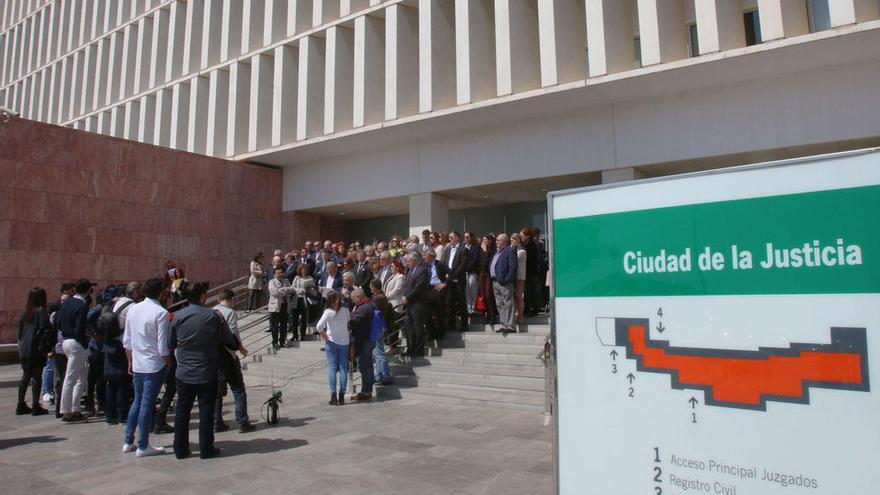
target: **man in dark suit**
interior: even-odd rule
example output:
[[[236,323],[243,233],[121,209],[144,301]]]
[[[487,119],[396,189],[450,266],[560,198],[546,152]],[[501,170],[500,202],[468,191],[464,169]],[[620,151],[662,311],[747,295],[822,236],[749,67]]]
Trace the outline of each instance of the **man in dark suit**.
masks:
[[[404,284],[403,302],[406,306],[406,318],[405,327],[407,342],[407,355],[411,356],[422,355],[424,351],[424,328],[431,290],[427,266],[422,263],[417,253],[409,253],[403,257],[408,269]]]
[[[343,278],[342,274],[338,269],[336,263],[332,261],[328,261],[323,274],[320,279],[317,289],[321,293],[322,297],[326,297],[326,292],[331,289],[337,291],[341,290],[343,283]]]
[[[441,340],[445,337],[446,328],[445,321],[447,291],[447,287],[449,276],[449,272],[446,265],[436,260],[436,253],[431,247],[424,252],[424,263],[428,270],[428,278],[431,289],[430,296],[429,315],[426,322],[429,338]]]
[[[509,237],[503,233],[496,236],[497,250],[490,263],[490,273],[493,283],[493,290],[499,314],[500,326],[496,331],[504,333],[513,331],[515,319],[514,302],[514,284],[517,273],[517,259],[516,254],[509,244]]]
[[[457,327],[461,331],[466,331],[468,326],[468,316],[465,298],[465,288],[467,283],[466,272],[468,261],[468,250],[461,241],[461,235],[454,231],[449,234],[450,244],[446,249],[445,262],[449,272],[446,293],[446,310],[444,314],[443,327],[448,330],[456,328],[456,317],[460,318]]]
[[[368,297],[371,297],[370,282],[374,275],[369,265],[369,261],[363,251],[359,251],[357,254],[357,264],[355,267],[355,285],[363,289]]]
[[[521,230],[520,235],[522,236],[523,246],[526,251],[527,256],[526,261],[526,272],[524,294],[524,312],[525,316],[532,317],[537,315],[539,307],[536,291],[538,277],[540,257],[540,247],[533,237],[531,228],[527,227]]]
[[[465,269],[466,283],[466,290],[465,288],[466,297],[467,311],[469,315],[475,314],[475,309],[478,293],[478,279],[480,268],[480,249],[478,241],[472,232],[465,232],[464,236],[465,248],[467,252],[467,260]]]
[[[298,255],[298,251],[293,251],[286,256],[286,263],[287,267],[284,273],[284,278],[292,283],[293,279],[295,278],[300,261]]]

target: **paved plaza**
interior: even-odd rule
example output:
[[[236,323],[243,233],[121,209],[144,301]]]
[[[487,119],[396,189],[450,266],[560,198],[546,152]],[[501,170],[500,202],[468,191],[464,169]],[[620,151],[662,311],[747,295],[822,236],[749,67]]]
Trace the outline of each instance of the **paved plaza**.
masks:
[[[171,453],[149,459],[121,453],[123,426],[106,426],[101,420],[83,424],[62,424],[53,417],[13,416],[19,369],[17,365],[0,366],[0,404],[6,405],[0,417],[0,478],[4,495],[169,493],[174,494],[274,493],[341,494],[397,493],[440,494],[550,494],[554,488],[552,468],[552,426],[543,426],[543,416],[535,413],[467,407],[405,399],[330,407],[324,394],[292,383],[284,389],[281,424],[269,428],[260,418],[260,405],[269,396],[266,386],[249,387],[249,413],[259,428],[255,433],[241,434],[232,430],[217,435],[216,445],[222,449],[222,457],[206,461],[195,457],[177,461]],[[172,435],[151,436],[152,443],[170,448]],[[224,418],[232,422],[231,400],[226,401]],[[197,442],[197,431],[191,431],[191,442]]]

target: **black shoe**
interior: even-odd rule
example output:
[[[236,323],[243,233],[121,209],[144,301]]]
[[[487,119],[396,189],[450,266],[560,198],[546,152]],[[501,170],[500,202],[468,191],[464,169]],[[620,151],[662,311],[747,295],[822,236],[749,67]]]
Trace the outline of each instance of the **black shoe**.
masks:
[[[111,419],[113,420],[107,420],[106,423],[109,426],[114,426],[119,425],[119,421],[115,419]]]
[[[38,404],[32,408],[31,415],[33,416],[37,416],[46,415],[50,412],[49,411]]]
[[[338,405],[338,401],[336,396],[334,395],[332,395],[330,399],[329,404],[330,406],[334,406]]]
[[[380,385],[387,386],[389,386],[393,384],[393,380],[391,379],[390,379],[380,382]]]
[[[175,451],[175,457],[178,459],[184,459],[190,456],[192,451],[188,450],[187,451],[179,453],[176,453]]]
[[[214,429],[215,433],[225,432],[225,431],[229,430],[230,427],[225,423],[220,423],[216,425]]]
[[[61,419],[62,423],[76,423],[85,422],[86,418],[82,416],[77,416],[73,415],[68,417],[64,417]]]
[[[31,414],[32,412],[31,408],[26,405],[28,404],[23,403],[19,403],[17,406],[16,411],[16,415],[24,415]]]
[[[247,422],[240,424],[238,429],[239,433],[247,433],[252,432],[256,430],[256,427],[252,424],[248,422]]]
[[[210,450],[205,452],[200,452],[200,458],[203,459],[208,459],[220,456],[221,452],[221,449],[215,447]]]
[[[153,428],[152,433],[157,434],[162,434],[173,433],[174,431],[173,427],[172,427],[166,423],[156,424]]]
[[[336,406],[343,406],[345,403],[344,395],[338,399]]]

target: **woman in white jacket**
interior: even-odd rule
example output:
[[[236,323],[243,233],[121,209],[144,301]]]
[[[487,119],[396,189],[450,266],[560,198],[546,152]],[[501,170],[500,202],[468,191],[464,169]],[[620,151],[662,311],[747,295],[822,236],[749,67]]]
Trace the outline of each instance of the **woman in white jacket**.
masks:
[[[257,253],[254,257],[249,269],[250,275],[248,283],[248,300],[247,311],[257,310],[262,300],[262,296],[263,288],[266,283],[266,274],[263,267],[264,261],[264,257],[262,253]]]
[[[348,324],[351,318],[349,310],[342,306],[340,294],[334,291],[329,291],[326,297],[326,308],[316,326],[317,331],[321,334],[322,339],[326,340],[325,349],[327,360],[328,378],[331,394],[329,405],[343,405],[345,393],[348,383],[348,367],[350,339],[349,335]],[[339,375],[339,388],[337,393],[337,371]]]
[[[384,293],[395,312],[399,313],[403,313],[404,309],[402,303],[405,275],[405,269],[399,260],[392,261],[392,273],[385,284]]]

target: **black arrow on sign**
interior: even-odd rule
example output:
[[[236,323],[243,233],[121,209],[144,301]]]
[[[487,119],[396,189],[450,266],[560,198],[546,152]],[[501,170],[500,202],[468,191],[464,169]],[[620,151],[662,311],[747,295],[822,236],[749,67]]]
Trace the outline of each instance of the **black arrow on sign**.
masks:
[[[696,405],[698,404],[698,400],[694,397],[692,396],[689,400],[688,402],[691,404],[692,409],[695,409]]]
[[[631,385],[636,377],[631,373],[629,373],[626,377],[628,380]]]
[[[664,332],[666,328],[661,321],[656,328],[656,329],[659,333],[663,333]]]
[[[613,361],[615,361],[618,355],[618,353],[616,350],[612,350],[610,354],[611,357]]]

